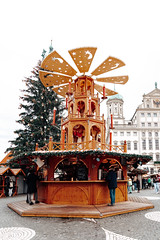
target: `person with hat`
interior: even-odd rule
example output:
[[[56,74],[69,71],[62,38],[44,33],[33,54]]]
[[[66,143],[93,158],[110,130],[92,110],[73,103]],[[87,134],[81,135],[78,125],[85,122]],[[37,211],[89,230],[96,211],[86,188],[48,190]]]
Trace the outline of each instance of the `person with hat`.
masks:
[[[109,170],[106,176],[106,182],[108,183],[108,187],[110,192],[110,195],[111,203],[107,205],[112,206],[116,205],[115,204],[115,190],[117,187],[117,173],[115,168],[114,165],[111,165],[109,168]]]

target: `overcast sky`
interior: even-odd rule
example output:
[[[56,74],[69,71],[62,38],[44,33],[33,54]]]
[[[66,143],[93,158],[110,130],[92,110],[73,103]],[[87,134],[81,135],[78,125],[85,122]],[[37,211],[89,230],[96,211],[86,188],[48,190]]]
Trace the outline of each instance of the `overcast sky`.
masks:
[[[155,82],[158,82],[158,88],[160,88],[160,27],[159,0],[60,0],[45,1],[37,0],[31,0],[25,1],[15,0],[1,1],[1,9],[0,20],[1,24],[0,51],[1,84],[0,91],[0,161],[5,156],[4,152],[9,145],[8,141],[12,140],[16,137],[12,132],[20,127],[15,121],[19,119],[19,103],[20,89],[24,88],[23,78],[30,76],[33,67],[37,65],[38,60],[41,59],[42,49],[48,50],[52,39],[54,49],[75,68],[76,68],[67,50],[82,47],[97,47],[97,51],[94,58],[91,70],[93,70],[103,61],[109,56],[117,57],[125,62],[126,66],[121,68],[119,71],[115,70],[106,74],[106,76],[123,75],[129,75],[129,82],[125,85],[116,85],[116,90],[123,96],[124,102],[124,116],[128,120],[132,117],[137,107],[142,101],[142,95],[151,92],[155,87]],[[114,86],[111,84],[105,86],[113,90]]]

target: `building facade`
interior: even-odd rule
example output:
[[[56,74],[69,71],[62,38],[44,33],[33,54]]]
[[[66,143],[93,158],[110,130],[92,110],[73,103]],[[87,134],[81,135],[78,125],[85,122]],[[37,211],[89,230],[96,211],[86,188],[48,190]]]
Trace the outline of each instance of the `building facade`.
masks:
[[[112,132],[112,145],[123,145],[125,139],[127,143],[127,153],[132,154],[132,153],[137,154],[148,155],[152,156],[152,160],[146,165],[142,167],[148,170],[151,174],[160,172],[160,144],[159,140],[160,134],[160,89],[157,88],[157,84],[155,84],[155,89],[149,93],[143,95],[142,103],[137,108],[131,120],[125,120],[123,113],[123,106],[124,102],[122,96],[118,94],[111,97],[107,100],[107,143],[111,142],[110,141],[110,132]],[[110,129],[111,121],[111,113],[113,118],[113,128],[115,129]]]

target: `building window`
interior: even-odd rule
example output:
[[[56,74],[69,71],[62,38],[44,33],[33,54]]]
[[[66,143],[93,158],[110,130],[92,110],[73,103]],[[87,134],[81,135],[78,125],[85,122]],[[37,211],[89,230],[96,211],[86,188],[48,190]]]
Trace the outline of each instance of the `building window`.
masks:
[[[133,136],[137,136],[137,132],[133,132]]]
[[[152,137],[152,132],[148,132],[148,136],[151,137]]]
[[[118,125],[118,121],[114,121],[114,124]]]
[[[152,140],[150,138],[149,140],[149,150],[152,150],[153,148]]]
[[[114,136],[117,136],[117,132],[113,132]]]
[[[146,150],[146,140],[144,138],[142,141],[142,149],[145,150]]]
[[[157,113],[153,113],[153,116],[156,117],[157,117]]]
[[[138,149],[137,142],[134,142],[134,150],[137,150]]]
[[[159,150],[159,139],[155,139],[155,149],[158,150]]]
[[[160,160],[159,155],[160,154],[156,154],[156,161],[159,161]]]
[[[153,153],[149,153],[149,157],[150,155],[152,158],[151,162],[152,161],[153,161]]]
[[[119,144],[117,143],[119,142],[115,141],[112,143],[116,146]]]
[[[158,137],[158,132],[155,132],[155,137]]]
[[[145,123],[143,121],[141,124],[142,127],[145,127]]]
[[[147,113],[147,117],[151,117],[151,113]]]
[[[131,142],[127,142],[127,150],[131,150]]]
[[[156,122],[154,122],[154,127],[158,127],[158,123]]]
[[[144,117],[144,113],[141,113],[141,117]]]
[[[149,121],[148,126],[149,127],[151,127],[151,123]]]
[[[142,136],[145,137],[145,132],[142,132]]]
[[[123,146],[124,145],[124,141],[121,141],[120,144],[121,145]]]
[[[147,104],[147,108],[149,108],[149,104]]]
[[[127,136],[130,136],[132,134],[129,132],[127,132]]]
[[[124,136],[124,132],[120,132],[120,136]]]

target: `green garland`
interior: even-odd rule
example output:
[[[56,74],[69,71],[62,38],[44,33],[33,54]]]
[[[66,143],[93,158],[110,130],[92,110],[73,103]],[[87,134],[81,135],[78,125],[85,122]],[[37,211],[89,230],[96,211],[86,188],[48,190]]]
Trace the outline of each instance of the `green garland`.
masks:
[[[75,155],[73,156],[79,155],[84,156],[89,155],[91,156],[100,154],[101,155],[109,155],[114,157],[115,156],[123,157],[127,160],[131,158],[134,158],[146,160],[147,162],[151,160],[153,158],[150,156],[146,155],[142,155],[132,154],[122,153],[110,152],[102,150],[87,150],[81,151],[73,150],[67,151],[61,150],[57,150],[59,151],[37,151],[25,153],[20,154],[15,157],[14,157],[9,161],[13,161],[25,158],[26,157],[45,156],[43,157],[58,156],[68,156]]]

